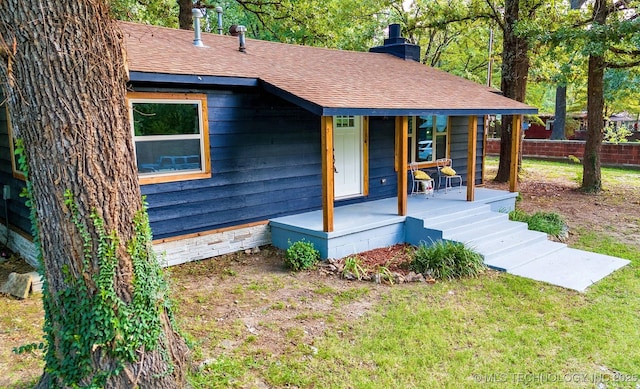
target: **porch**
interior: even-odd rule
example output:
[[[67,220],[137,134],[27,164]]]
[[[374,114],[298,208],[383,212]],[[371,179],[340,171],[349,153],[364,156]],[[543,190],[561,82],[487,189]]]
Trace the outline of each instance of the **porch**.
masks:
[[[398,216],[398,201],[396,197],[374,201],[334,207],[334,230],[330,232],[323,232],[323,214],[321,210],[272,219],[269,224],[271,229],[272,244],[284,250],[289,247],[289,243],[304,239],[312,243],[320,252],[321,258],[341,258],[352,254],[401,243],[417,244],[422,240],[439,239],[439,236],[407,229],[407,221],[416,220],[440,220],[448,215],[482,209],[486,209],[496,212],[513,210],[517,193],[483,188],[475,188],[475,201],[467,202],[467,189],[463,186],[459,191],[457,187],[446,193],[442,190],[436,191],[434,196],[421,194],[407,196],[407,216]]]
[[[448,192],[440,191],[433,197],[422,194],[407,197],[407,216],[397,215],[397,197],[358,204],[334,207],[334,232],[323,232],[323,215],[322,210],[273,219],[270,222],[272,244],[282,249],[288,249],[289,243],[304,239],[313,243],[320,252],[322,258],[338,258],[399,243],[409,243],[415,245],[425,242],[444,240],[462,242],[482,255],[486,265],[494,269],[583,292],[591,285],[616,270],[627,265],[629,261],[614,257],[569,248],[564,244],[548,240],[547,234],[528,230],[526,223],[509,221],[507,212],[514,209],[517,193],[475,187],[475,201],[466,201],[466,191],[464,186],[460,192],[456,189]]]

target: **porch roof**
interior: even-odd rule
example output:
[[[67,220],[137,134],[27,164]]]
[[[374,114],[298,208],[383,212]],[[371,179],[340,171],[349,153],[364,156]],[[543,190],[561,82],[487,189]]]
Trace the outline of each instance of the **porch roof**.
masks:
[[[388,54],[348,51],[271,42],[251,39],[246,40],[246,52],[239,52],[238,37],[203,33],[202,38],[205,47],[193,46],[194,32],[125,22],[119,22],[125,37],[128,62],[132,81],[159,82],[168,84],[261,86],[267,91],[319,115],[326,116],[345,115],[400,116],[436,114],[455,115],[513,114],[529,114],[538,112],[536,108],[502,96],[499,91],[467,80],[414,61],[400,59]]]

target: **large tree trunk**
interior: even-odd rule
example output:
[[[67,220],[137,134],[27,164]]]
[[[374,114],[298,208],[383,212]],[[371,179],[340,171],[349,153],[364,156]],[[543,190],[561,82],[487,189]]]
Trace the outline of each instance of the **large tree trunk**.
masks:
[[[141,200],[125,98],[127,77],[121,32],[101,0],[85,0],[66,2],[42,1],[36,4],[19,0],[2,0],[0,4],[0,80],[5,88],[14,134],[24,141],[37,238],[41,252],[45,287],[43,297],[45,310],[46,366],[39,387],[65,387],[95,385],[108,388],[141,387],[166,388],[182,386],[187,350],[184,342],[172,327],[158,265],[152,253],[148,225]]]
[[[566,102],[567,86],[559,84],[556,88],[555,113],[555,120],[554,120],[552,133],[550,139],[555,140],[560,140],[565,139],[566,108]]]
[[[587,85],[587,138],[584,147],[584,156],[582,164],[582,189],[588,192],[599,192],[602,188],[602,179],[600,171],[600,150],[602,146],[602,133],[604,125],[602,114],[604,107],[603,81],[604,77],[604,57],[593,55],[589,57],[589,73]]]
[[[583,160],[583,174],[582,189],[588,192],[598,192],[602,189],[601,172],[600,152],[603,139],[603,132],[604,122],[603,118],[604,104],[604,77],[605,61],[603,56],[591,54],[589,58],[588,71],[587,124],[587,130],[585,148]],[[593,16],[594,24],[606,25],[606,20],[609,12],[607,8],[608,4],[607,0],[596,0],[593,10]]]
[[[192,0],[178,0],[179,8],[179,17],[178,15],[179,23],[179,28],[186,30],[193,30],[193,23],[192,10],[194,7]]]
[[[526,39],[516,35],[515,27],[519,17],[519,0],[506,0],[505,7],[501,79],[501,89],[504,96],[523,102],[526,95],[526,86],[529,67],[528,48],[528,43]],[[500,182],[508,182],[510,175],[511,155],[512,135],[511,130],[512,120],[511,116],[503,116],[501,129],[500,158],[498,170],[495,181]]]

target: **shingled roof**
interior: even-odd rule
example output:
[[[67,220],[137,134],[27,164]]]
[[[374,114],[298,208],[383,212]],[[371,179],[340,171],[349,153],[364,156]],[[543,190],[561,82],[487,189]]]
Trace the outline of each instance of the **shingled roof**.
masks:
[[[194,33],[190,31],[121,22],[126,44],[129,70],[133,81],[177,81],[190,84],[260,85],[270,92],[320,115],[355,115],[388,116],[436,114],[460,115],[479,114],[519,114],[536,113],[537,109],[502,96],[498,91],[413,61],[400,59],[389,54],[347,51],[246,39],[246,52],[239,52],[238,37],[203,33],[202,38],[205,48],[192,45]]]

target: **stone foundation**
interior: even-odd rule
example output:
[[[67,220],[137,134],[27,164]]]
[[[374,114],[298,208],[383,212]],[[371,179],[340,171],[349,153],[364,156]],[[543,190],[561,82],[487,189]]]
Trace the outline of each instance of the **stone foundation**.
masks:
[[[169,241],[160,241],[153,244],[154,250],[164,266],[171,266],[188,262],[195,261],[230,253],[254,248],[265,245],[271,244],[271,233],[267,223],[234,229],[229,229],[215,233],[203,233],[197,236],[173,239]],[[32,241],[15,232],[10,230],[8,249],[23,256],[31,266],[38,267],[36,248]],[[6,227],[0,223],[0,237],[6,236]]]

